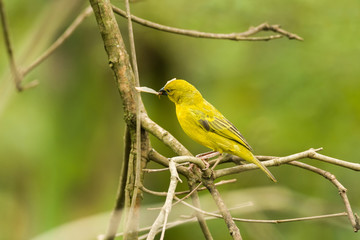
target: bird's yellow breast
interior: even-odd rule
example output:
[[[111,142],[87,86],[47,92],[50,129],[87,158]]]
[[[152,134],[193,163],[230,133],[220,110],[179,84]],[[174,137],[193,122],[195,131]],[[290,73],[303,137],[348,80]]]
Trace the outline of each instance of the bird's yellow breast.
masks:
[[[203,145],[216,151],[218,151],[215,146],[216,145],[212,139],[212,138],[208,136],[209,132],[205,130],[205,129],[201,127],[195,115],[190,106],[184,105],[179,105],[176,105],[176,112],[178,120],[184,132],[191,138],[195,141],[202,145]]]

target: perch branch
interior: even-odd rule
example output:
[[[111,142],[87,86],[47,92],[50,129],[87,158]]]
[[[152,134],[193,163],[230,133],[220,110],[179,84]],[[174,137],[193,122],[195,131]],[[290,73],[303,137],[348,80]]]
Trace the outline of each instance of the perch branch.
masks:
[[[320,148],[315,150],[314,149],[310,149],[306,152],[308,152],[308,155],[305,157],[318,160],[335,165],[343,167],[356,171],[360,171],[360,164],[346,161],[334,158],[324,155],[318,153],[318,151],[322,150],[324,149]],[[264,160],[275,159],[278,157],[272,156],[261,156],[257,155],[256,157],[260,160]]]
[[[218,34],[214,33],[202,32],[194,30],[189,30],[171,27],[152,22],[138,17],[131,14],[131,19],[138,24],[158,30],[166,32],[172,33],[194,37],[201,38],[224,39],[232,40],[237,41],[266,41],[281,38],[285,36],[290,39],[294,39],[302,41],[303,39],[297,35],[289,32],[283,29],[278,25],[270,25],[267,23],[263,23],[255,27],[252,27],[248,30],[244,32],[240,33]],[[279,34],[263,37],[250,37],[250,36],[262,31],[271,31]],[[123,17],[127,17],[126,12],[120,9],[113,5],[113,11]]]
[[[315,149],[311,148],[311,149],[298,153],[283,157],[273,158],[271,159],[273,160],[264,161],[263,164],[267,167],[273,166],[277,166],[296,160],[309,157],[309,156],[313,155],[314,152],[321,150],[321,148],[317,149]],[[258,167],[254,164],[246,164],[244,165],[237,166],[216,170],[214,172],[214,178],[218,178],[227,175],[239,173],[245,171],[256,169],[258,169]],[[230,158],[235,157],[230,155]]]

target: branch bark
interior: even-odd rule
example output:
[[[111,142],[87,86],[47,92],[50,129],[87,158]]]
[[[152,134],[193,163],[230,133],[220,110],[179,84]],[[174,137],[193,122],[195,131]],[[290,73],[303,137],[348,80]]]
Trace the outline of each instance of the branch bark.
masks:
[[[133,71],[129,60],[129,56],[126,50],[124,42],[113,12],[111,4],[109,0],[90,0],[90,4],[93,9],[95,16],[108,58],[109,65],[113,72],[123,102],[124,114],[124,118],[130,133],[131,147],[129,158],[129,163],[127,171],[127,177],[125,199],[125,205],[128,209],[133,201],[133,207],[130,212],[130,216],[127,216],[129,221],[125,220],[128,223],[125,234],[124,239],[137,239],[138,233],[138,222],[141,198],[141,191],[135,179],[139,177],[142,182],[143,174],[141,169],[145,167],[148,159],[148,153],[150,149],[150,142],[146,131],[141,130],[141,167],[135,160],[139,157],[137,152],[138,148],[136,142],[136,133],[140,134],[136,129],[136,121],[137,111],[137,107],[141,112],[145,112],[141,98],[137,101],[136,83]],[[136,169],[140,169],[141,176],[136,176]],[[112,233],[106,239],[114,239],[115,235]]]

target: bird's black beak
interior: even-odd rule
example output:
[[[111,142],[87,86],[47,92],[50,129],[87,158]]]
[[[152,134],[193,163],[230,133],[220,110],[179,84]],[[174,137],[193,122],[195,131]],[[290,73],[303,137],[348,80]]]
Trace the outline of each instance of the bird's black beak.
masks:
[[[158,95],[168,95],[166,91],[165,92],[164,88],[162,88],[158,91]]]

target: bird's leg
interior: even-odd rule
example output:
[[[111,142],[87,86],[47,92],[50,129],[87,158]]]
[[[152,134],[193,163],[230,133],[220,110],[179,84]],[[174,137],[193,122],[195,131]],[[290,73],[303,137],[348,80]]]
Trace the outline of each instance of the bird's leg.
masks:
[[[211,152],[207,152],[196,155],[196,157],[201,159],[204,162],[205,166],[205,170],[209,168],[210,164],[207,161],[207,160],[216,156],[220,155],[220,152],[214,151],[209,151]]]
[[[202,159],[202,160],[206,160],[213,157],[220,155],[220,152],[214,151],[209,151],[211,152],[207,152],[196,155],[196,157]]]

